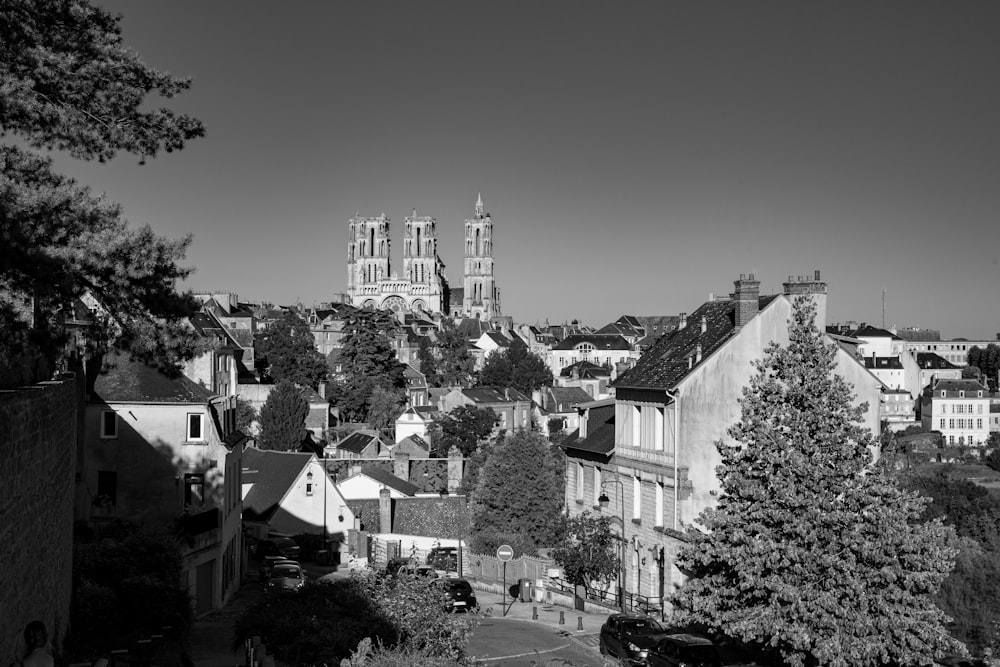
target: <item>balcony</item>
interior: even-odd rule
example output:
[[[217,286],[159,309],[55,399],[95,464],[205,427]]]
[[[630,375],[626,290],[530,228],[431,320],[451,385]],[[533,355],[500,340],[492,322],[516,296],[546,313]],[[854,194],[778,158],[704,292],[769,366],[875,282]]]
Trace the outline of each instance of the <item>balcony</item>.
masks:
[[[653,450],[629,447],[621,445],[616,445],[614,450],[616,459],[623,463],[628,462],[636,462],[660,468],[664,468],[672,471],[674,466],[674,456],[662,450]]]

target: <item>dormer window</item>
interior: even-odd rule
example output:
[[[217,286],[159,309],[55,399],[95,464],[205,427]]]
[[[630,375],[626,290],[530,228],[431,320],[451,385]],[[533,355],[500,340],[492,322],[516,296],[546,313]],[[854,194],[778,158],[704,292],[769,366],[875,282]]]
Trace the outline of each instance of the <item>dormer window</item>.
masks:
[[[960,390],[959,392],[959,396],[960,398],[964,398],[965,394],[964,390]]]
[[[946,395],[946,391],[942,390],[940,393],[940,397],[944,398]]]

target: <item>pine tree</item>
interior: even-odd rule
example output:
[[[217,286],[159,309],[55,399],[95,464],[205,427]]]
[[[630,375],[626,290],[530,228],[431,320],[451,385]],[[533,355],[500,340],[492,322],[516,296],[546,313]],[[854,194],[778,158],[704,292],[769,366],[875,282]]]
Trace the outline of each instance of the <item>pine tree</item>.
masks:
[[[540,434],[520,431],[491,447],[489,455],[480,472],[476,490],[471,503],[472,531],[472,548],[479,552],[493,552],[500,544],[509,543],[517,550],[535,554],[538,547],[551,545],[558,535],[559,517],[563,507],[564,493],[559,459],[554,457],[547,441]]]
[[[420,363],[419,370],[424,376],[426,382],[429,387],[441,387],[441,377],[438,371],[438,362],[432,349],[431,342],[428,336],[421,336],[419,341],[417,357]]]
[[[316,389],[320,383],[327,381],[328,369],[325,358],[315,347],[315,339],[307,323],[296,312],[286,311],[263,333],[258,336],[256,342],[257,351],[265,368],[265,375],[275,381],[285,380],[303,386],[307,386]]]
[[[99,342],[98,354],[114,346],[168,372],[178,372],[180,364],[197,352],[197,340],[182,320],[198,306],[190,295],[177,293],[175,284],[192,270],[179,266],[191,238],[174,241],[155,236],[149,227],[129,229],[120,208],[52,170],[53,161],[31,149],[64,150],[77,159],[107,161],[124,151],[145,160],[162,150],[175,151],[205,132],[199,120],[162,108],[147,108],[147,95],[167,99],[189,88],[190,82],[150,68],[123,43],[119,18],[85,0],[6,0],[0,8],[0,134],[22,141],[0,145],[0,234],[0,290],[33,297],[41,313],[59,313],[84,292],[90,291],[110,313],[114,335]],[[54,358],[59,351],[59,315],[46,316],[36,324],[30,343],[23,318],[0,299],[0,357],[24,353],[30,347]]]
[[[795,301],[788,346],[769,345],[740,401],[743,417],[728,431],[735,444],[717,443],[723,462],[717,470],[722,487],[718,507],[704,512],[701,521],[710,533],[700,534],[680,554],[678,565],[692,576],[674,600],[684,619],[704,624],[734,638],[779,655],[786,664],[853,666],[888,664],[924,664],[944,652],[962,648],[945,630],[946,616],[930,601],[953,566],[956,551],[949,546],[955,533],[939,521],[919,522],[926,501],[916,493],[903,490],[872,461],[872,433],[860,426],[866,406],[852,406],[852,387],[835,373],[835,352],[814,324],[815,306],[805,297]]]
[[[398,360],[392,342],[399,325],[389,311],[355,309],[345,317],[341,350],[338,359],[341,369],[339,376],[329,388],[328,398],[340,409],[341,420],[349,422],[362,422],[368,418],[371,408],[371,399],[376,386],[390,392],[403,389],[405,385],[403,366]]]
[[[305,421],[309,411],[309,407],[301,389],[289,381],[279,381],[272,389],[260,412],[261,431],[258,448],[269,450],[296,451],[305,435]]]

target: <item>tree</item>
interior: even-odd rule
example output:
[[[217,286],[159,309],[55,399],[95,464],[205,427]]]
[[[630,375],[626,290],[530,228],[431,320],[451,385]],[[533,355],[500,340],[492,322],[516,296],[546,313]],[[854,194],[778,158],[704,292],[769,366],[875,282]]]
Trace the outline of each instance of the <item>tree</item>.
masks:
[[[252,403],[238,396],[236,402],[236,425],[237,429],[248,435],[252,433],[253,425],[259,418],[259,415]]]
[[[563,507],[564,493],[560,471],[556,470],[558,463],[544,437],[536,433],[520,431],[494,445],[480,472],[475,494],[470,503],[472,530],[471,548],[480,553],[492,552],[501,544],[506,543],[528,553],[535,553],[538,547],[553,543],[558,534],[559,515]]]
[[[52,170],[53,161],[32,149],[66,151],[76,159],[108,161],[123,151],[138,156],[141,163],[163,150],[174,151],[205,133],[202,124],[194,118],[147,105],[147,95],[168,99],[188,88],[191,82],[151,68],[123,44],[119,18],[85,0],[7,0],[0,11],[0,135],[21,138],[22,145],[0,144],[0,237],[4,238],[0,261],[0,290],[33,298],[37,312],[44,314],[30,331],[24,317],[12,308],[9,299],[0,299],[0,356],[41,353],[53,361],[60,351],[60,313],[85,292],[90,291],[110,314],[113,335],[98,340],[100,353],[113,346],[173,374],[197,352],[196,338],[182,320],[197,309],[191,294],[178,294],[175,283],[192,271],[179,266],[191,238],[174,241],[156,236],[148,226],[132,230],[123,218],[120,208]]]
[[[983,375],[979,367],[970,365],[962,368],[961,373],[961,377],[964,379],[978,379]]]
[[[305,421],[309,411],[309,407],[301,389],[287,380],[281,380],[274,386],[263,405],[260,412],[261,431],[259,445],[261,449],[286,451],[297,450],[304,436]]]
[[[354,309],[345,317],[341,350],[338,359],[342,369],[340,375],[328,390],[331,402],[339,408],[343,421],[361,422],[367,418],[370,410],[370,401],[376,386],[386,390],[403,389],[405,385],[403,366],[397,359],[392,343],[398,324],[392,314],[387,311]]]
[[[467,386],[471,385],[474,372],[475,362],[469,351],[469,342],[462,334],[452,320],[446,318],[442,318],[440,329],[436,334],[438,354],[437,375],[437,383],[431,386],[446,387]]]
[[[498,415],[490,408],[478,408],[467,405],[459,405],[435,421],[430,430],[432,455],[441,458],[447,457],[452,447],[457,447],[464,458],[471,456],[479,444],[487,438],[500,420]]]
[[[368,402],[369,406],[366,421],[370,426],[390,436],[394,433],[395,421],[400,414],[406,401],[406,395],[402,390],[394,389],[386,389],[375,385]]]
[[[487,357],[478,382],[479,386],[500,387],[512,387],[530,396],[532,391],[542,386],[551,386],[553,378],[550,370],[543,360],[528,349],[523,343],[516,343],[500,352],[495,352]]]
[[[290,310],[284,312],[268,329],[257,337],[256,348],[267,377],[276,382],[284,380],[314,389],[327,380],[328,370],[325,358],[315,347],[315,339],[307,323],[296,313]]]
[[[704,511],[700,519],[709,532],[695,534],[679,555],[678,566],[692,577],[674,598],[683,621],[701,623],[793,665],[839,665],[922,664],[943,653],[963,649],[945,630],[946,618],[931,599],[954,564],[953,531],[938,520],[919,522],[926,503],[916,492],[902,490],[879,466],[872,466],[872,434],[860,426],[866,405],[852,406],[852,389],[835,371],[836,348],[827,344],[814,322],[815,306],[806,296],[795,300],[787,347],[769,344],[740,400],[743,416],[728,432],[736,443],[717,442],[723,463],[717,468],[721,489],[718,507]]]
[[[417,355],[419,362],[419,370],[423,375],[429,387],[441,387],[441,382],[440,375],[437,368],[437,360],[431,347],[431,343],[428,336],[421,336],[419,342]]]
[[[996,382],[997,378],[998,370],[1000,370],[1000,345],[990,343],[984,348],[974,346],[967,352],[967,362],[969,366],[977,366],[985,376],[992,382]]]
[[[553,558],[563,569],[566,580],[575,585],[582,585],[589,588],[596,582],[606,586],[617,577],[621,566],[619,555],[618,537],[612,532],[609,517],[595,517],[588,512],[584,512],[578,516],[567,519],[560,542],[552,553]]]

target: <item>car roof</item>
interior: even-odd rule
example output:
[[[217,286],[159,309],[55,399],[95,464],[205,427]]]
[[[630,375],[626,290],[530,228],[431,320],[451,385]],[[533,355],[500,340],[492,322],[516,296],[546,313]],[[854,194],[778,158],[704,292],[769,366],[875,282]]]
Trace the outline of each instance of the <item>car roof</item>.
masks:
[[[664,639],[669,639],[691,645],[714,645],[710,639],[693,634],[683,633],[677,633],[663,636]]]
[[[285,571],[294,570],[301,573],[301,569],[298,564],[290,563],[283,563],[275,566],[272,572],[276,573],[280,571]]]

